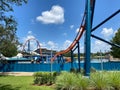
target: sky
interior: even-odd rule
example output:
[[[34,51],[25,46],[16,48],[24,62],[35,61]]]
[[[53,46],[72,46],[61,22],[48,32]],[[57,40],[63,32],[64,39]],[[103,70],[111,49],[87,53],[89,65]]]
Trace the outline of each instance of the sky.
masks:
[[[14,6],[14,12],[11,13],[15,18],[18,23],[17,35],[19,39],[20,42],[24,44],[28,39],[33,38],[34,38],[40,42],[40,47],[59,51],[62,50],[66,49],[73,41],[75,38],[79,29],[84,12],[85,6],[85,1],[87,0],[28,0],[28,3],[18,7],[19,6]],[[94,27],[113,13],[119,9],[120,9],[120,0],[96,0],[95,11],[93,21],[93,26],[91,27]],[[110,41],[120,27],[120,14],[119,14],[113,18],[97,29],[93,32],[91,33],[93,34],[100,37],[105,39],[106,40]],[[103,42],[93,38],[91,38],[91,52],[96,53],[94,52],[99,52],[100,50],[103,52],[110,51],[110,46],[107,44]],[[84,52],[84,39],[85,35],[83,34],[82,38],[80,40],[80,48],[81,52]],[[31,46],[30,44],[31,50],[37,48],[37,45],[36,41],[32,40],[31,41]],[[23,47],[18,46],[19,50]],[[26,47],[27,49],[27,44]]]

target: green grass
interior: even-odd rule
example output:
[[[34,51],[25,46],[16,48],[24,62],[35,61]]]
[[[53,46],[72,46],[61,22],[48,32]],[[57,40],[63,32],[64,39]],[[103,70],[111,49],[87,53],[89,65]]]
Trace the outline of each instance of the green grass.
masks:
[[[33,76],[0,76],[0,90],[53,90],[55,89],[51,86],[37,86],[33,85],[33,78],[34,80]]]

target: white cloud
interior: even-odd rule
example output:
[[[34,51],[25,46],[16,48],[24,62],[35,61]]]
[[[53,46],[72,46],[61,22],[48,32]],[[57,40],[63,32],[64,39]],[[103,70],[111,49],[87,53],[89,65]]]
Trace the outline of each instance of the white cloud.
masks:
[[[79,28],[77,28],[75,32],[76,33],[80,32],[79,31]]]
[[[42,15],[37,17],[36,20],[39,21],[40,21],[45,24],[60,24],[64,23],[65,19],[64,21],[64,10],[61,6],[57,5],[56,5],[52,6],[52,7],[50,11],[46,11],[42,12]]]
[[[32,38],[36,38],[35,37],[32,32],[33,31],[28,31],[27,36],[23,37],[23,41],[22,39],[23,43],[24,43],[28,40]]]
[[[50,49],[57,50],[58,48],[58,44],[53,42],[54,41],[48,41],[47,44],[48,49]]]
[[[31,33],[32,35],[32,31],[28,31],[29,36]]]
[[[111,28],[103,28],[103,31],[102,29],[101,33],[105,38],[109,38],[110,36],[114,34],[114,30]]]
[[[75,32],[76,33],[80,32],[79,31],[79,28],[77,28]],[[81,30],[80,31],[81,33]]]
[[[83,53],[84,51],[84,46],[80,45],[80,53]]]
[[[93,42],[91,46],[92,52],[99,52],[101,49],[102,52],[109,51],[111,46],[106,43],[99,40],[95,40],[94,44]]]
[[[73,29],[74,27],[74,25],[70,25],[70,29]]]
[[[47,46],[45,42],[41,42],[40,44],[41,48],[48,48],[45,46]]]
[[[72,42],[73,41],[67,40],[66,40],[63,45],[62,50],[64,50],[68,48]]]

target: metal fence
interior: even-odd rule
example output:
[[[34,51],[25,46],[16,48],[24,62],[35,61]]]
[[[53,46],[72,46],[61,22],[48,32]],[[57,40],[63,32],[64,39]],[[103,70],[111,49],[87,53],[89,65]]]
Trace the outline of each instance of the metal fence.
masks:
[[[70,71],[71,67],[71,63],[66,63],[62,64],[58,63],[53,63],[52,65],[49,63],[34,64],[25,64],[27,63],[23,64],[23,63],[21,64],[0,64],[0,72],[30,72],[45,71],[64,71],[62,70],[66,71]],[[98,70],[120,70],[120,62],[104,62],[103,64],[99,63],[91,63],[91,67],[92,67]],[[78,63],[73,63],[73,67],[76,68],[78,68]],[[85,67],[84,66],[84,63],[80,63],[81,68]]]

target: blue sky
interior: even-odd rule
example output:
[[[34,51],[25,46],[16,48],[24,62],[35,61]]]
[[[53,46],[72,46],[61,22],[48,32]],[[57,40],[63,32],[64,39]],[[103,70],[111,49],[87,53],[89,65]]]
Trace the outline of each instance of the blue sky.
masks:
[[[69,46],[72,42],[74,39],[77,33],[77,29],[78,29],[81,23],[81,20],[84,12],[85,0],[28,0],[28,3],[23,5],[19,7],[14,6],[14,12],[12,13],[15,17],[18,23],[18,26],[17,35],[21,43],[25,43],[26,40],[30,38],[36,38],[40,43],[41,47],[44,47],[50,49],[59,50],[57,51],[63,50]],[[103,20],[109,16],[117,10],[120,9],[120,0],[96,0],[95,12],[94,17],[93,23],[93,27],[100,23]],[[114,35],[116,32],[119,27],[120,29],[120,14],[118,14],[118,15],[100,27],[94,32],[92,33],[94,34],[101,37],[107,39],[105,40],[110,40]],[[92,52],[96,52],[101,50],[104,52],[109,50],[110,46],[98,40],[91,38],[91,50]],[[84,52],[84,34],[82,38],[80,41],[81,48],[81,52]],[[31,41],[31,49],[33,49],[37,48],[35,41]]]

